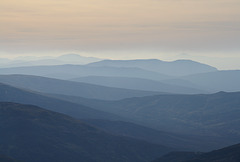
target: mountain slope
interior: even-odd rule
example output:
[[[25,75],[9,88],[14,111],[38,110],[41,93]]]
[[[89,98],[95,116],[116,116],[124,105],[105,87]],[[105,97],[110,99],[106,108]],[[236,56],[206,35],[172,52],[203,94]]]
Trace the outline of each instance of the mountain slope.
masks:
[[[213,90],[218,91],[222,91],[233,92],[240,91],[240,70],[228,70],[224,71],[221,71],[206,73],[191,75],[182,77],[182,79],[189,81],[200,86],[205,87],[205,89]]]
[[[171,95],[151,96],[140,98],[132,98],[119,101],[107,101],[87,99],[78,97],[52,94],[52,96],[75,103],[87,105],[96,109],[120,115],[126,118],[122,120],[132,123],[120,122],[121,121],[106,122],[99,120],[90,121],[96,126],[111,132],[143,139],[152,142],[184,149],[187,150],[204,151],[204,152],[223,147],[239,142],[239,97],[239,93],[226,93],[222,92],[217,94],[205,95]]]
[[[30,66],[49,65],[54,65],[73,64],[85,64],[93,62],[99,61],[102,59],[91,57],[87,57],[81,56],[77,54],[64,54],[66,55],[56,56],[58,57],[48,56],[39,57],[31,56],[24,56],[11,59],[0,58],[0,63],[1,63],[0,67],[14,67],[26,66]]]
[[[130,137],[147,141],[149,142],[167,146],[174,148],[178,148],[178,150],[195,151],[208,151],[222,147],[226,146],[226,144],[224,143],[222,138],[207,136],[195,136],[189,135],[177,134],[161,131],[143,126],[129,122],[119,121],[113,121],[97,119],[86,119],[85,122],[89,124],[113,134]]]
[[[130,68],[121,67],[123,68],[115,67],[92,67],[85,65],[57,65],[55,66],[36,66],[24,67],[2,68],[0,70],[0,74],[20,74],[31,75],[44,76],[53,78],[64,79],[70,79],[79,77],[84,76],[94,75],[99,76],[118,76],[127,77],[146,78],[156,80],[169,79],[173,77],[169,77],[171,76],[161,74],[157,72],[154,72],[137,68],[128,67]]]
[[[185,162],[189,160],[193,159],[197,157],[201,154],[203,153],[197,152],[184,152],[180,151],[182,152],[172,152],[162,156],[162,157],[159,158],[151,162]],[[196,160],[195,162],[197,162]]]
[[[234,145],[217,150],[209,152],[210,153],[203,153],[185,152],[175,152],[169,153],[157,159],[152,162],[239,162],[240,160],[240,144],[235,144],[237,145]]]
[[[37,92],[28,91],[20,89],[10,86],[2,84],[0,84],[0,101],[13,102],[15,102],[25,104],[31,104],[35,105],[54,111],[62,113],[78,118],[83,118],[104,119],[118,119],[120,118],[116,115],[115,115],[97,110],[91,108],[86,106],[69,102],[54,98],[53,98],[36,93]]]
[[[28,89],[35,91],[46,93],[52,93],[70,95],[83,97],[87,98],[91,98],[109,100],[115,100],[132,97],[148,96],[149,95],[161,94],[161,92],[142,91],[138,90],[133,90],[107,87],[84,83],[75,82],[55,79],[36,76],[22,75],[0,75],[0,83],[3,83],[11,85],[17,87]]]
[[[167,75],[177,76],[181,76],[199,73],[217,71],[217,69],[211,66],[197,62],[189,60],[178,60],[170,62],[158,60],[156,59],[140,59],[138,60],[105,60],[88,64],[88,66],[99,67],[103,66],[120,67],[136,67],[151,71],[153,71]]]
[[[155,158],[159,154],[167,153],[172,150],[166,147],[152,144],[142,141],[124,137],[111,135],[97,129],[65,115],[45,110],[35,106],[12,103],[0,103],[0,153],[27,162],[41,162],[66,161],[77,162],[81,161],[88,162],[113,162],[111,161],[120,162],[146,162]]]
[[[138,78],[122,77],[114,77],[94,76],[88,76],[86,77],[81,77],[73,79],[70,80],[74,81],[83,82],[87,83],[100,85],[105,86],[121,88],[132,89],[139,90],[152,91],[156,91],[172,93],[192,94],[201,93],[206,93],[206,91],[203,91],[199,89],[194,88],[190,88],[186,86],[185,87],[183,86],[173,85],[165,83],[158,81],[151,80],[147,79]]]
[[[216,150],[208,153],[203,154],[199,156],[198,157],[188,161],[189,162],[206,162],[204,161],[214,162],[218,161],[225,162],[239,162],[240,160],[240,144],[236,144],[236,145],[231,146],[223,148],[223,149]]]
[[[188,134],[217,135],[215,136],[232,137],[226,140],[234,141],[240,138],[240,122],[239,118],[240,114],[240,92],[231,93],[219,92],[220,93],[205,95],[171,95],[173,94],[131,98],[118,101],[105,101],[93,100],[90,102],[86,100],[72,97],[66,98],[74,102],[82,103],[91,107],[104,111],[120,115],[130,119],[135,122],[154,128],[167,131],[167,132],[172,131]]]

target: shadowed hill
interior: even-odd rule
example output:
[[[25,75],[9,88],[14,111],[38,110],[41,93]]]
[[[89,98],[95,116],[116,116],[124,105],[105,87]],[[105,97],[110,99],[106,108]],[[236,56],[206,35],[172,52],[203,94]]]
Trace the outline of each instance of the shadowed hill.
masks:
[[[111,135],[77,120],[67,116],[40,108],[35,106],[12,103],[0,103],[0,153],[26,162],[43,162],[64,161],[79,162],[79,161],[90,162],[147,162],[156,158],[158,154],[163,154],[173,150],[166,147],[148,143],[143,141],[125,137]]]
[[[197,157],[201,154],[203,153],[197,152],[173,152],[169,153],[151,162],[185,162],[189,160],[193,159]]]
[[[18,161],[10,157],[4,155],[0,155],[0,162],[21,162],[19,161]]]
[[[185,152],[175,152],[169,153],[163,156],[156,160],[152,161],[153,162],[239,162],[240,160],[240,144],[236,144],[225,148],[209,152],[210,153],[203,153]]]

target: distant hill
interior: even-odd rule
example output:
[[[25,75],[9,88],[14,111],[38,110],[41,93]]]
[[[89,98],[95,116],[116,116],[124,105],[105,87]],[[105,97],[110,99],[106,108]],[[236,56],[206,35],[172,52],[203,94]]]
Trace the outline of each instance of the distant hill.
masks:
[[[40,92],[49,93],[61,94],[77,96],[88,98],[102,99],[107,100],[116,100],[125,98],[134,97],[146,96],[151,95],[162,94],[162,92],[159,92],[135,90],[117,88],[113,88],[109,87],[90,84],[70,81],[54,79],[50,78],[36,76],[22,75],[0,75],[0,83],[3,83],[11,85],[17,87],[31,90]]]
[[[94,57],[87,57],[76,54],[64,54],[66,55],[62,55],[55,58],[57,60],[59,60],[65,62],[65,64],[85,64],[98,61],[102,60],[102,59]]]
[[[153,144],[147,142],[126,137],[112,135],[67,116],[40,108],[35,106],[12,103],[4,103],[0,103],[0,153],[26,162],[48,162],[59,161],[80,162],[78,161],[87,162],[147,162],[152,160],[159,155],[164,154],[170,151],[175,150],[164,146]]]
[[[0,63],[1,63],[0,67],[13,67],[26,66],[30,66],[49,65],[54,65],[73,64],[87,64],[93,62],[99,61],[102,59],[91,57],[87,57],[81,56],[77,54],[64,54],[66,55],[56,56],[58,57],[50,56],[37,57],[33,56],[24,56],[11,59],[0,58]]]
[[[10,86],[2,84],[0,84],[0,101],[3,102],[15,102],[25,104],[31,104],[39,106],[44,108],[50,110],[62,113],[76,118],[80,118],[107,119],[122,119],[116,115],[115,115],[97,110],[91,108],[83,105],[69,102],[54,98],[53,98],[31,91],[24,90],[20,89]]]
[[[240,91],[240,70],[224,70],[226,71],[221,71],[206,73],[191,75],[180,78],[191,82],[197,85],[204,87],[203,89],[215,90],[215,92],[218,91],[222,91],[233,92]]]
[[[117,67],[92,67],[85,65],[74,65],[66,64],[66,65],[44,66],[29,66],[23,67],[1,68],[0,70],[0,74],[4,75],[5,74],[18,74],[33,75],[42,76],[61,79],[70,79],[84,76],[88,76],[92,75],[97,76],[108,76],[125,77],[129,77],[144,78],[156,80],[171,79],[172,77],[160,73],[133,67],[121,67],[123,68]]]
[[[94,76],[88,76],[86,77],[81,77],[73,79],[70,80],[74,81],[83,82],[87,83],[100,85],[105,86],[121,88],[132,89],[138,90],[153,91],[157,91],[171,93],[191,94],[203,93],[207,93],[207,91],[204,91],[196,88],[192,88],[185,86],[181,86],[169,84],[158,81],[151,80],[147,79],[127,77],[114,77]]]
[[[216,71],[218,70],[214,67],[204,64],[190,60],[179,60],[168,62],[155,59],[141,59],[137,60],[105,60],[88,64],[88,66],[99,67],[103,66],[118,67],[135,67],[164,74],[166,75],[179,76],[189,75],[192,74],[210,72]]]
[[[203,153],[185,152],[175,152],[169,153],[165,155],[160,158],[153,161],[151,162],[239,162],[240,160],[240,144],[236,144],[236,145],[231,146],[221,149],[209,152],[210,153]]]

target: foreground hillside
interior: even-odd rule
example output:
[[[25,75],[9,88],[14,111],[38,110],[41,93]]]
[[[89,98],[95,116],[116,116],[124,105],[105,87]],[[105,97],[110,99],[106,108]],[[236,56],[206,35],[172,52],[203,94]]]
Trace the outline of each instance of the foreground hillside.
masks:
[[[139,140],[118,136],[111,135],[93,127],[65,115],[42,109],[38,107],[13,103],[4,103],[0,102],[0,153],[26,162],[41,162],[66,161],[77,162],[81,161],[88,162],[145,162],[150,161],[160,155],[173,150],[166,147],[149,143]]]
[[[156,160],[152,161],[155,162],[239,162],[240,160],[240,144],[236,144],[236,145],[231,146],[221,149],[209,152],[209,153],[183,152],[175,152],[169,153]]]
[[[8,157],[4,155],[0,155],[0,162],[20,162],[12,158]]]

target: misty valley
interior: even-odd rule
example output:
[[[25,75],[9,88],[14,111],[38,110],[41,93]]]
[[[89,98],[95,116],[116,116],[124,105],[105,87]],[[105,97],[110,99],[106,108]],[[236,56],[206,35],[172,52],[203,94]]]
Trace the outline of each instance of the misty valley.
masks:
[[[222,71],[209,65],[190,60],[179,60],[168,62],[155,59],[115,60],[103,60],[99,58],[89,58],[74,54],[70,54],[57,57],[47,58],[35,58],[31,60],[23,58],[17,60],[1,59],[0,74],[0,162],[7,162],[218,162],[240,162],[240,70],[226,70]]]

